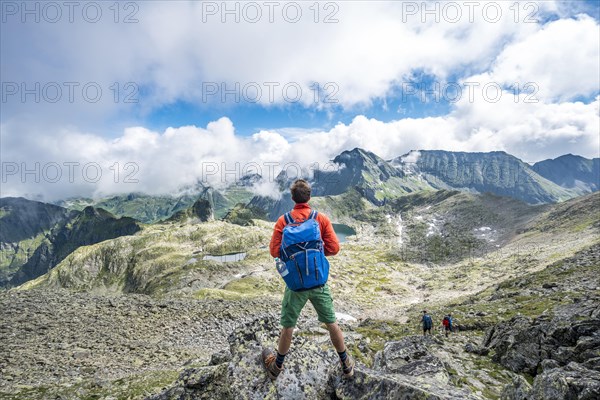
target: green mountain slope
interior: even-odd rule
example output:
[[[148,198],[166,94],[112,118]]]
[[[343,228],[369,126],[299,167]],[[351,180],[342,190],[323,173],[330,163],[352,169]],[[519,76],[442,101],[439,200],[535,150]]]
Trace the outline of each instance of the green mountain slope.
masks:
[[[30,258],[45,240],[53,228],[66,222],[72,214],[66,209],[56,206],[35,201],[31,201],[21,198],[0,198],[0,287],[6,285],[12,277]]]
[[[127,216],[145,223],[152,223],[167,219],[178,212],[186,209],[193,205],[199,197],[206,196],[205,194],[209,189],[211,193],[215,218],[221,218],[236,204],[242,202],[248,202],[253,196],[249,189],[243,184],[231,186],[221,191],[215,191],[203,186],[192,192],[176,196],[166,195],[149,195],[141,193],[133,193],[94,200],[83,198],[71,199],[59,202],[58,205],[71,209],[80,210],[90,205],[98,208],[102,208],[117,216]]]
[[[127,217],[117,218],[106,211],[88,206],[82,211],[69,211],[61,207],[35,202],[20,198],[2,198],[1,201],[3,213],[0,219],[3,234],[0,246],[1,255],[0,272],[0,286],[16,286],[46,273],[79,246],[87,245],[124,235],[130,235],[140,230],[140,224],[135,220]]]
[[[15,242],[34,237],[41,233],[49,230],[57,224],[66,220],[69,216],[69,211],[61,207],[36,201],[32,201],[21,198],[4,197],[6,198],[0,198],[0,242],[6,243]]]
[[[167,222],[147,226],[136,235],[126,236],[79,248],[66,257],[59,265],[47,274],[22,286],[21,289],[40,288],[66,288],[76,290],[89,290],[116,293],[141,293],[159,296],[168,293],[178,293],[193,297],[211,297],[215,289],[222,288],[221,296],[229,297],[251,296],[256,293],[268,293],[267,287],[279,287],[279,281],[258,280],[252,277],[243,278],[242,275],[260,266],[265,267],[272,265],[265,249],[270,237],[270,224],[258,221],[256,226],[244,227],[218,221],[199,223],[189,220]],[[203,259],[205,255],[219,255],[244,251],[246,258],[239,262],[223,263]],[[257,288],[254,283],[261,283]]]
[[[313,207],[331,216],[334,221],[350,224],[358,233],[342,246],[341,256],[332,258],[332,284],[346,294],[348,303],[365,308],[375,307],[387,298],[375,288],[382,287],[393,299],[407,296],[407,290],[427,291],[433,282],[443,281],[440,296],[450,293],[454,296],[467,288],[472,292],[501,278],[542,266],[558,257],[566,256],[595,238],[590,232],[597,232],[598,218],[594,210],[600,195],[592,195],[555,205],[531,206],[519,201],[488,194],[482,195],[448,191],[414,194],[378,207],[362,198],[359,193],[350,191],[341,195],[317,197],[313,200]],[[227,296],[237,287],[246,290],[249,283],[260,292],[281,283],[274,272],[267,248],[273,224],[255,219],[248,227],[217,221],[200,223],[198,219],[184,219],[149,226],[135,236],[126,236],[77,249],[49,273],[29,283],[25,287],[58,287],[158,294],[177,293],[197,297],[200,293]],[[202,259],[206,255],[216,255],[237,252],[247,253],[243,261],[219,263]],[[532,258],[515,265],[515,255],[529,251]],[[427,278],[439,269],[440,276]]]

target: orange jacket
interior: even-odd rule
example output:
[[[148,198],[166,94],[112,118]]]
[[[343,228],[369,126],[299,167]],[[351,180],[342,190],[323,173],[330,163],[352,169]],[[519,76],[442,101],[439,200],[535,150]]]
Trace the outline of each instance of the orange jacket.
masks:
[[[326,256],[331,256],[337,254],[339,251],[339,242],[330,220],[327,216],[321,213],[318,213],[316,219],[320,224],[321,237],[324,243],[324,252]],[[270,252],[273,257],[279,257],[283,229],[286,225],[284,217],[282,214],[276,222],[270,244]],[[311,210],[308,203],[297,203],[291,213],[292,218],[296,221],[303,221],[307,219]]]

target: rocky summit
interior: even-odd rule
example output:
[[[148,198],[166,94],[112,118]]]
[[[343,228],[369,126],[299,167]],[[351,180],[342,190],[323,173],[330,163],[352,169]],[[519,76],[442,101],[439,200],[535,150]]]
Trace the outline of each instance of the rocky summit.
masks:
[[[406,340],[388,344],[378,357],[379,361],[371,368],[358,365],[352,378],[342,378],[339,361],[333,348],[308,339],[304,336],[296,337],[287,358],[282,374],[273,382],[267,377],[259,359],[262,348],[275,346],[278,332],[277,318],[268,317],[255,320],[238,329],[229,336],[229,354],[214,354],[215,365],[185,370],[173,387],[149,399],[153,400],[192,399],[387,399],[477,399],[473,395],[448,384],[449,379],[443,363],[427,350],[427,341],[420,337],[411,337]],[[394,369],[400,359],[404,368]],[[426,364],[425,368],[418,367]]]

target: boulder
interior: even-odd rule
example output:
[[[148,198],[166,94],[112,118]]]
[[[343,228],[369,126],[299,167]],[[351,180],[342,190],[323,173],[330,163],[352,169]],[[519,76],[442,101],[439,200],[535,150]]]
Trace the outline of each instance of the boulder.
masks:
[[[534,325],[531,319],[524,317],[516,317],[505,323],[500,323],[491,329],[484,340],[484,346],[495,350],[495,354],[492,358],[495,362],[499,363],[515,372],[523,372],[535,375],[539,363],[541,359],[539,343],[539,338],[544,334],[544,328],[538,325]]]
[[[445,383],[449,383],[449,376],[441,360],[430,353],[427,343],[432,343],[434,339],[430,337],[413,336],[409,336],[398,341],[388,342],[384,345],[384,349],[380,352],[376,354],[373,369],[379,370],[391,374],[400,374],[417,377],[419,376]]]
[[[369,400],[385,400],[389,399],[406,400],[454,400],[463,400],[476,399],[478,398],[463,390],[434,380],[421,379],[400,374],[388,374],[362,367],[357,367],[354,378],[350,380],[341,379],[339,375],[333,376],[330,385],[334,390],[335,397],[331,396],[326,399],[352,400],[356,399]]]
[[[526,379],[519,375],[516,375],[510,385],[505,386],[501,394],[500,400],[529,400],[532,387],[527,381]]]
[[[564,367],[551,369],[543,372],[535,378],[532,391],[532,400],[561,400],[565,399],[574,400],[594,400],[600,398],[600,372],[588,369],[577,363],[572,362]]]
[[[464,348],[467,353],[471,353],[484,356],[488,354],[489,353],[489,349],[488,348],[479,346],[474,343],[470,342],[469,342],[465,344]]]

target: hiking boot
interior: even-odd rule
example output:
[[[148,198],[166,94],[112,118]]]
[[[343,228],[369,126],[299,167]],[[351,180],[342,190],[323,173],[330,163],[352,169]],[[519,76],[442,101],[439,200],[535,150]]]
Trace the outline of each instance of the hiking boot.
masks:
[[[275,380],[283,369],[283,365],[281,368],[277,367],[276,362],[276,355],[271,350],[267,349],[263,349],[261,356],[261,363],[266,371],[271,380]]]
[[[341,359],[340,362],[342,367],[343,377],[346,378],[352,377],[354,373],[354,369],[355,363],[354,359],[348,354],[347,355],[345,362],[341,362]]]

